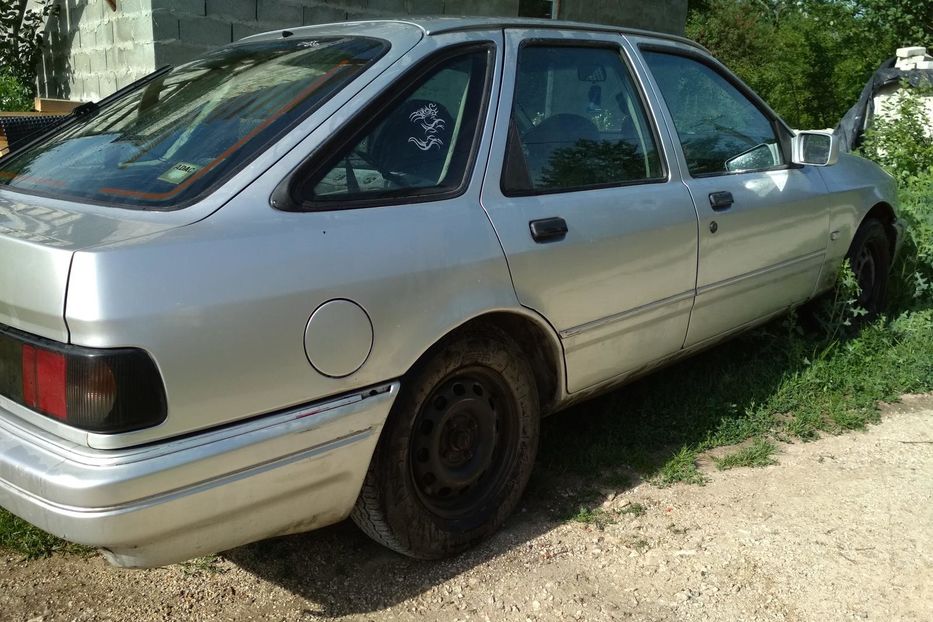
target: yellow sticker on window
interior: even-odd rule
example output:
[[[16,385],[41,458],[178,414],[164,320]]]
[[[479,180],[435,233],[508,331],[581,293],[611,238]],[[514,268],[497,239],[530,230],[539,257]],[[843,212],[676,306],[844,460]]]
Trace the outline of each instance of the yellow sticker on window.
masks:
[[[173,166],[160,176],[157,179],[175,185],[179,184],[199,170],[201,166],[183,162],[179,162]]]

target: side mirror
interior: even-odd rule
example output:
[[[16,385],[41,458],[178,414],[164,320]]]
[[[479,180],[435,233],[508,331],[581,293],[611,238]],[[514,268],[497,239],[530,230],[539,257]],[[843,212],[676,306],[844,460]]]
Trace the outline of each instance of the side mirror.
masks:
[[[817,166],[827,166],[835,164],[839,158],[839,141],[833,133],[820,131],[800,131],[792,138],[792,159],[794,163]]]

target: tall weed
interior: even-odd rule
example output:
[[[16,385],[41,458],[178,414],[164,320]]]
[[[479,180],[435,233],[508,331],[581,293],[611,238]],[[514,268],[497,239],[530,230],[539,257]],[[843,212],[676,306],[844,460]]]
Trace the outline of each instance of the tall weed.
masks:
[[[918,89],[905,83],[897,95],[890,99],[883,115],[876,115],[866,132],[862,146],[862,155],[875,161],[897,179],[900,187],[899,218],[906,226],[906,236],[898,260],[892,271],[890,312],[894,314],[906,310],[930,306],[933,301],[933,126],[923,99],[933,94],[933,84]]]
[[[906,234],[904,244],[892,274],[892,305],[894,309],[908,309],[933,306],[933,169],[925,173],[907,179],[901,190],[901,200],[899,216],[906,226]]]

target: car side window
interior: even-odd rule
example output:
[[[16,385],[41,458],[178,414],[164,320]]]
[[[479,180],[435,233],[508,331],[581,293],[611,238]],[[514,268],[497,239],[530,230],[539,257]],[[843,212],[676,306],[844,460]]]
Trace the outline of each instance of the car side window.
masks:
[[[643,55],[672,116],[684,153],[690,175],[698,176],[768,169],[784,164],[782,150],[772,121],[751,101],[717,71],[704,63],[689,57],[668,53],[645,51]]]
[[[397,100],[382,110],[371,123],[365,125],[334,158],[298,185],[293,195],[299,202],[324,203],[331,201],[366,201],[443,194],[457,190],[465,181],[483,108],[489,49],[474,49],[443,61],[432,68]]]
[[[535,45],[524,45],[519,52],[516,81],[502,181],[502,192],[508,196],[597,188],[662,179],[664,174],[655,136],[649,124],[643,103],[618,48]]]

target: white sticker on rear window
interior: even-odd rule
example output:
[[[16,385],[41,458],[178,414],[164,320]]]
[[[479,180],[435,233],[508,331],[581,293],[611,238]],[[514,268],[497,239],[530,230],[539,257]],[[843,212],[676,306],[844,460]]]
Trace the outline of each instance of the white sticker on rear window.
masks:
[[[173,166],[160,176],[158,178],[159,180],[176,185],[179,184],[199,170],[201,166],[183,162],[179,162]]]

